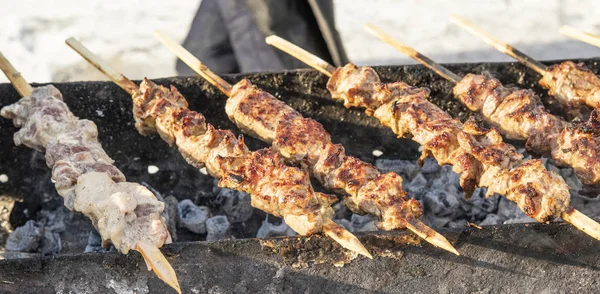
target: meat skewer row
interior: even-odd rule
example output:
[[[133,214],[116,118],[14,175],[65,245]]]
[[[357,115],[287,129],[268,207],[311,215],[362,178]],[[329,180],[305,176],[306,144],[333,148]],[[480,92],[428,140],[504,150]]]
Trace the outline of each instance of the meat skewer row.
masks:
[[[273,145],[273,149],[290,161],[306,167],[311,173],[325,188],[345,195],[344,203],[354,212],[362,214],[371,214],[379,218],[377,225],[379,229],[388,230],[407,228],[432,244],[458,255],[456,249],[441,235],[418,220],[422,213],[422,209],[418,201],[406,198],[406,194],[402,189],[402,178],[395,173],[382,174],[372,165],[346,155],[342,145],[332,143],[330,136],[321,124],[302,115],[270,94],[255,87],[247,80],[243,80],[232,86],[213,73],[197,59],[182,47],[164,34],[157,32],[156,36],[180,58],[203,77],[223,91],[229,98],[226,105],[227,116],[243,131]]]
[[[507,44],[499,40],[467,20],[458,16],[450,16],[452,21],[476,36],[480,37],[487,43],[502,52],[514,58],[542,75],[539,84],[548,90],[550,95],[556,98],[558,102],[566,106],[565,111],[572,109],[578,109],[582,106],[586,105],[595,109],[600,109],[600,78],[582,64],[576,64],[570,61],[566,61],[549,67],[535,60]]]
[[[562,34],[583,42],[590,44],[597,47],[600,47],[600,36],[592,34],[592,33],[582,31],[569,26],[564,25],[560,27],[559,32]]]
[[[486,72],[480,75],[468,74],[462,79],[447,69],[421,54],[414,49],[397,41],[387,34],[370,24],[367,29],[402,52],[415,59],[450,81],[456,84],[453,90],[453,96],[472,111],[479,112],[487,122],[499,129],[503,134],[512,139],[526,141],[526,147],[529,152],[550,156],[558,165],[572,167],[583,184],[590,185],[600,185],[600,113],[595,109],[587,122],[579,123],[569,123],[560,118],[549,113],[544,107],[539,97],[531,90],[504,87],[499,81]]]
[[[126,254],[131,250],[140,251],[149,269],[153,269],[157,276],[181,294],[180,287],[174,270],[158,248],[164,244],[171,243],[171,238],[163,219],[164,203],[160,202],[152,192],[140,184],[128,182],[122,172],[115,166],[98,141],[98,132],[96,126],[92,121],[80,119],[73,114],[63,100],[62,94],[53,85],[32,88],[0,52],[0,67],[23,98],[14,104],[3,107],[0,111],[0,115],[13,121],[14,125],[20,129],[14,135],[15,145],[24,145],[41,152],[45,153],[47,165],[52,169],[52,179],[58,192],[64,199],[65,206],[70,210],[80,212],[88,217],[103,239],[103,244],[112,243],[120,253]]]
[[[146,136],[157,133],[169,145],[176,145],[187,162],[197,168],[205,167],[210,175],[220,180],[218,186],[250,193],[252,206],[283,219],[293,230],[302,235],[309,235],[322,232],[346,248],[372,259],[369,252],[355,236],[331,220],[334,212],[330,206],[337,201],[337,197],[313,191],[308,173],[301,169],[285,165],[283,158],[268,148],[250,152],[242,137],[237,138],[230,130],[218,130],[205,122],[205,117],[200,113],[189,110],[187,101],[172,85],[170,89],[155,84],[146,78],[138,88],[136,84],[107,66],[104,62],[75,39],[71,38],[66,41],[68,45],[118,85],[132,95],[135,126],[139,133]]]
[[[547,222],[560,216],[589,235],[600,240],[600,225],[580,212],[569,206],[570,198],[568,186],[560,176],[553,172],[546,170],[540,160],[528,160],[522,163],[522,157],[513,146],[502,142],[502,138],[496,129],[484,129],[472,120],[462,124],[426,99],[429,94],[428,89],[413,87],[401,82],[386,84],[381,83],[378,76],[372,68],[363,67],[359,68],[352,64],[332,71],[333,67],[314,55],[276,36],[269,36],[266,42],[295,57],[329,76],[328,88],[334,99],[342,100],[346,107],[365,107],[367,114],[373,115],[390,128],[400,137],[411,135],[412,139],[424,146],[423,157],[431,155],[438,160],[438,164],[452,164],[454,172],[461,173],[461,186],[468,192],[475,186],[488,187],[487,196],[497,193],[513,201],[529,216],[541,222]]]

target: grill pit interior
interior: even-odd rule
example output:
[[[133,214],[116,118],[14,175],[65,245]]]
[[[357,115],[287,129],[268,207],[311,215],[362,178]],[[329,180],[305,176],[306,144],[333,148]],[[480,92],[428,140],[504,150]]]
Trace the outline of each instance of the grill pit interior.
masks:
[[[343,144],[348,154],[374,164],[382,171],[397,171],[403,178],[405,191],[422,203],[425,210],[424,221],[447,236],[462,251],[461,244],[470,249],[463,257],[451,257],[413,238],[407,232],[357,233],[376,230],[370,217],[355,215],[338,205],[335,220],[354,232],[381,257],[374,261],[356,260],[337,271],[302,277],[311,281],[290,292],[322,283],[328,287],[340,286],[344,278],[386,268],[395,269],[391,262],[406,263],[399,268],[419,277],[440,277],[432,265],[418,268],[424,259],[431,264],[459,263],[461,269],[473,267],[479,275],[507,271],[512,275],[523,275],[510,265],[502,266],[492,261],[481,262],[477,255],[497,250],[512,257],[523,255],[547,266],[556,262],[564,265],[558,271],[573,267],[595,277],[600,274],[593,261],[598,259],[591,249],[600,247],[582,233],[559,224],[545,225],[538,224],[476,228],[467,228],[468,224],[491,225],[531,222],[513,203],[495,196],[486,200],[479,188],[468,202],[458,186],[458,176],[447,167],[439,167],[435,160],[427,159],[423,167],[418,167],[419,145],[407,139],[399,139],[375,119],[356,109],[347,109],[330,99],[325,87],[328,78],[312,70],[225,76],[226,80],[233,83],[245,78],[284,101],[303,114],[322,123],[334,142]],[[295,279],[316,269],[306,266],[311,263],[343,264],[352,260],[339,247],[320,237],[279,239],[239,240],[247,238],[293,235],[280,220],[250,207],[248,195],[217,187],[213,178],[187,164],[178,152],[156,138],[139,136],[133,125],[130,96],[108,81],[53,84],[61,91],[68,106],[76,116],[94,121],[98,127],[100,143],[129,181],[143,183],[160,194],[167,204],[166,213],[176,241],[164,251],[173,259],[183,287],[213,287],[217,281],[194,282],[193,266],[208,267],[215,271],[229,272],[236,259],[245,259],[236,268],[246,271],[264,261],[270,265],[264,270],[275,290],[285,289],[278,280]],[[10,120],[0,119],[0,142],[4,150],[0,154],[0,199],[6,208],[0,215],[6,218],[0,229],[2,245],[8,237],[7,230],[21,227],[4,248],[23,251],[2,253],[7,260],[0,262],[0,276],[11,274],[7,288],[35,293],[38,286],[26,284],[29,278],[51,283],[63,281],[63,289],[77,289],[66,276],[49,274],[48,269],[61,266],[91,266],[84,276],[104,270],[94,263],[108,263],[114,266],[108,275],[128,271],[136,273],[117,282],[135,288],[158,292],[166,286],[128,263],[139,256],[136,252],[127,256],[98,254],[80,255],[84,251],[103,251],[89,221],[82,215],[68,212],[50,181],[50,172],[41,153],[22,146],[14,146],[12,139],[15,129]],[[451,96],[452,85],[420,65],[375,68],[384,81],[400,81],[432,89],[432,102],[464,121],[471,114]],[[190,103],[190,109],[202,112],[214,127],[238,131],[225,115],[225,96],[199,77],[156,79],[157,84],[176,86]],[[517,63],[448,64],[449,69],[460,75],[487,70],[505,84],[534,89],[543,98],[547,93],[538,86],[534,72]],[[596,188],[582,187],[570,169],[556,169],[572,188],[572,206],[596,220],[600,215]],[[362,286],[368,289],[386,289],[385,279],[369,281],[355,279],[343,285],[351,292],[358,292]],[[0,105],[11,104],[20,98],[10,84],[0,84]],[[253,151],[267,145],[246,135],[246,143]],[[312,249],[332,247],[330,257],[322,258]],[[592,71],[599,72],[598,59],[582,60]],[[564,115],[558,105],[545,104],[554,114]],[[260,285],[249,281],[245,287],[250,292]],[[15,270],[25,270],[28,274],[18,280]],[[63,255],[55,261],[41,256],[53,254]],[[41,270],[29,270],[37,261],[44,265]],[[547,243],[533,245],[535,234]],[[110,287],[108,278],[93,285]],[[510,245],[516,237],[526,238],[517,245]],[[221,241],[213,243],[180,243],[187,241]],[[458,284],[448,284],[448,289],[459,290]],[[236,274],[244,280],[252,273]],[[573,256],[573,252],[584,252],[579,257]],[[145,279],[135,280],[137,275],[144,275]],[[523,150],[522,144],[511,142]],[[27,256],[34,259],[13,259]],[[582,259],[589,252],[588,260]]]

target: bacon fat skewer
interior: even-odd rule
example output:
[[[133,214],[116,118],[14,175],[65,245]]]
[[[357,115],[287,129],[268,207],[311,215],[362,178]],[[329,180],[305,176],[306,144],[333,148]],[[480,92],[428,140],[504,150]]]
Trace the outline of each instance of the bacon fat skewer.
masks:
[[[425,148],[423,156],[433,155],[440,164],[452,164],[454,171],[461,173],[461,184],[467,192],[474,185],[488,188],[487,196],[497,193],[505,196],[516,203],[528,215],[543,223],[561,217],[589,235],[600,240],[600,224],[591,219],[569,206],[570,198],[568,186],[560,176],[553,172],[546,170],[540,160],[528,160],[522,163],[522,157],[513,146],[503,143],[499,132],[494,129],[483,129],[471,120],[463,125],[426,99],[429,93],[427,89],[413,87],[401,82],[386,84],[380,82],[379,78],[372,68],[360,67],[350,64],[327,74],[331,77],[328,83],[328,87],[334,99],[342,100],[346,106],[362,107],[366,108],[366,113],[373,115],[402,138],[408,134]],[[293,44],[276,36],[269,36],[266,42],[314,67],[323,67],[326,62]],[[459,79],[456,75],[446,70],[447,74]]]
[[[23,145],[45,153],[47,165],[52,169],[52,179],[58,192],[64,199],[64,204],[68,209],[80,212],[89,218],[102,237],[103,241],[112,243],[120,253],[126,254],[131,250],[136,250],[141,253],[149,269],[153,269],[157,276],[181,294],[180,287],[174,270],[158,248],[172,240],[163,219],[164,203],[160,202],[152,192],[140,184],[127,182],[121,171],[113,165],[113,160],[106,154],[98,140],[97,126],[91,121],[78,118],[70,111],[58,89],[50,85],[33,89],[20,75],[0,52],[0,67],[23,98],[14,104],[3,107],[0,111],[0,116],[13,120],[14,126],[21,128],[14,136],[15,145]]]
[[[302,117],[299,113],[267,92],[262,91],[246,80],[240,81],[233,87],[209,70],[197,59],[182,47],[164,34],[157,32],[156,36],[182,60],[206,79],[229,96],[226,109],[228,115],[243,131],[272,144],[274,149],[290,161],[301,164],[311,171],[312,175],[327,189],[347,195],[344,202],[352,210],[360,214],[368,213],[379,217],[378,227],[385,230],[391,230],[405,227],[432,244],[458,255],[456,249],[441,235],[418,220],[423,211],[420,205],[415,199],[407,199],[402,187],[402,178],[394,173],[381,174],[375,167],[356,158],[347,156],[342,145],[332,143],[330,137],[321,124],[311,119]]]
[[[453,15],[450,20],[476,36],[480,37],[487,43],[502,52],[514,58],[542,75],[539,84],[548,90],[550,95],[556,98],[556,100],[567,107],[565,111],[569,112],[572,109],[577,109],[582,106],[586,105],[595,109],[600,109],[600,78],[582,64],[576,64],[570,61],[565,61],[559,64],[548,67],[535,60],[507,44],[499,40],[467,20],[459,16]]]
[[[412,48],[395,40],[384,32],[370,25],[369,30],[402,52],[417,60],[437,73],[444,72],[442,76],[457,84],[453,89],[454,96],[472,111],[479,112],[487,122],[496,127],[509,138],[517,140],[525,140],[527,150],[532,153],[547,155],[560,165],[573,167],[581,182],[587,185],[600,185],[600,119],[598,111],[594,110],[588,121],[581,123],[569,123],[560,118],[549,113],[544,107],[539,97],[531,90],[505,87],[488,73],[484,73],[480,75],[468,74],[462,79],[444,67],[424,56]]]
[[[337,201],[337,197],[313,191],[308,173],[300,169],[285,165],[283,158],[267,148],[252,152],[245,144],[242,137],[237,138],[230,130],[218,130],[206,123],[203,114],[189,110],[187,101],[172,85],[170,89],[155,84],[148,79],[144,79],[139,88],[134,83],[112,69],[75,39],[71,38],[66,41],[68,45],[131,95],[133,100],[133,111],[136,129],[143,135],[157,134],[170,145],[176,145],[187,162],[197,168],[205,167],[210,175],[220,180],[219,186],[250,193],[252,206],[284,219],[291,228],[303,236],[323,232],[346,248],[370,258],[371,255],[356,237],[331,220],[334,212],[330,206]]]

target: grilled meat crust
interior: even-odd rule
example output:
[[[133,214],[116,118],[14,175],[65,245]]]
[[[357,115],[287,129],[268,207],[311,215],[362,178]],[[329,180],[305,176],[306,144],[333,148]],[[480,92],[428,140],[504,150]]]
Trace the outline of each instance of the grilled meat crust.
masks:
[[[560,103],[570,107],[576,107],[580,105],[587,105],[596,109],[600,109],[600,78],[582,64],[576,64],[570,61],[566,61],[556,65],[550,66],[539,82],[540,85],[548,90],[550,95],[555,97]]]
[[[319,232],[324,221],[332,216],[334,210],[329,206],[338,200],[335,196],[314,192],[308,174],[300,169],[285,165],[284,158],[268,149],[250,152],[242,137],[236,138],[230,130],[218,130],[206,123],[203,115],[188,109],[186,99],[173,87],[165,88],[145,79],[141,84],[139,90],[133,95],[135,124],[139,132],[144,135],[156,133],[166,142],[176,146],[187,162],[198,168],[205,166],[208,172],[214,177],[220,179],[219,186],[246,192],[251,195],[251,205],[273,215],[281,217],[297,232],[304,235]]]
[[[357,213],[368,213],[379,217],[377,225],[380,229],[389,230],[405,227],[406,221],[411,218],[419,218],[422,214],[422,209],[416,200],[407,198],[403,190],[401,177],[393,173],[382,174],[372,165],[345,154],[344,148],[339,144],[333,144],[329,135],[321,124],[311,119],[302,117],[302,115],[270,94],[259,89],[245,79],[235,84],[226,106],[226,111],[229,117],[242,130],[272,144],[274,150],[290,161],[304,166],[325,187],[331,191],[346,194],[345,204]]]
[[[471,110],[481,113],[487,122],[495,126],[511,139],[526,140],[526,147],[529,152],[550,156],[559,165],[573,167],[583,184],[594,185],[600,183],[600,139],[598,135],[598,113],[595,109],[588,121],[569,123],[558,117],[551,114],[545,109],[538,96],[532,91],[505,87],[497,80],[487,73],[480,75],[468,74],[454,87],[453,92],[456,98],[462,102]]]
[[[3,108],[0,113],[4,117],[13,120],[14,125],[20,128],[14,135],[15,145],[24,145],[45,153],[47,165],[52,169],[52,179],[58,192],[64,199],[65,207],[80,212],[89,217],[104,241],[111,241],[120,252],[125,253],[136,248],[137,242],[146,241],[160,247],[165,243],[170,243],[170,237],[162,215],[164,204],[156,199],[155,195],[146,188],[136,183],[128,183],[122,173],[112,164],[113,160],[106,154],[98,140],[98,132],[95,124],[88,120],[77,119],[63,101],[61,93],[53,85],[35,88],[31,95]]]
[[[463,124],[427,100],[429,90],[410,86],[400,82],[385,84],[380,82],[378,75],[371,67],[357,67],[352,63],[336,70],[329,81],[327,87],[333,98],[343,101],[345,105],[365,108],[368,114],[372,114],[384,125],[389,127],[400,137],[410,137],[423,146],[422,159],[432,155],[439,163],[453,165],[453,170],[461,175],[460,180],[461,187],[468,193],[476,187],[488,187],[487,196],[498,193],[515,202],[529,216],[543,222],[556,218],[569,206],[570,197],[568,186],[558,175],[545,169],[540,160],[529,160],[522,163],[522,157],[513,146],[503,142],[500,133],[495,129],[486,128],[480,123],[472,119]],[[469,107],[476,107],[488,110],[488,105],[496,103],[494,96],[488,100],[466,100]]]

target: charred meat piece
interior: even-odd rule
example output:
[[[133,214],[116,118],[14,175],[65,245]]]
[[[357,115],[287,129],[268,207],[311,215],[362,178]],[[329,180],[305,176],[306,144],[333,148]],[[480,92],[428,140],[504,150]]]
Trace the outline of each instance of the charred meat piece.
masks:
[[[566,61],[556,65],[550,66],[539,82],[540,85],[549,90],[549,94],[555,97],[560,103],[570,107],[577,107],[581,105],[586,105],[596,109],[600,109],[600,78],[582,64],[576,64],[570,61]]]

